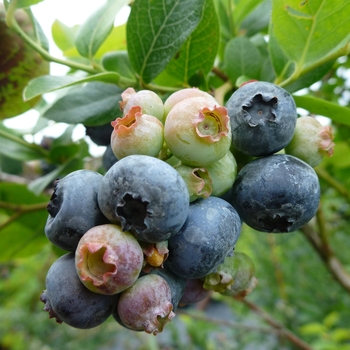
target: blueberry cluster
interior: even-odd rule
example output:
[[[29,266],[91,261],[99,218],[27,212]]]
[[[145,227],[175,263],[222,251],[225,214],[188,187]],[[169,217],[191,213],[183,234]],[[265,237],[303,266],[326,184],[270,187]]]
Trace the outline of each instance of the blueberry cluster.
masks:
[[[126,329],[157,334],[174,317],[178,306],[198,302],[213,291],[228,295],[247,295],[256,285],[253,262],[244,253],[234,252],[243,222],[259,231],[270,232],[290,232],[296,230],[309,221],[315,214],[319,203],[320,191],[318,179],[312,167],[293,155],[277,154],[291,142],[296,126],[297,117],[295,104],[290,94],[276,85],[263,82],[253,82],[240,87],[228,101],[226,107],[222,106],[209,94],[198,89],[184,89],[170,95],[164,103],[154,92],[146,90],[136,91],[131,88],[124,90],[120,104],[123,115],[111,123],[110,152],[116,157],[104,175],[90,170],[78,170],[56,181],[53,194],[48,205],[49,216],[45,228],[45,234],[52,243],[68,252],[55,261],[47,273],[46,286],[41,297],[50,316],[73,327],[85,329],[98,326],[111,316]],[[237,173],[237,163],[231,151],[235,149],[255,158]]]

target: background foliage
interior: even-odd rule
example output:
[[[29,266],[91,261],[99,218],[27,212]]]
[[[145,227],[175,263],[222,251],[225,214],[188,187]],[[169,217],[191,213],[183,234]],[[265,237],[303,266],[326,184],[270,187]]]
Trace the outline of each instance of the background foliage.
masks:
[[[57,20],[52,25],[53,40],[64,55],[64,59],[52,56],[40,25],[32,15],[31,7],[42,0],[5,0],[1,20],[23,42],[17,50],[31,52],[32,56],[9,56],[10,68],[0,61],[0,109],[4,110],[4,97],[18,85],[17,97],[24,95],[18,114],[33,106],[40,114],[37,124],[30,131],[7,127],[4,121],[0,123],[0,248],[0,349],[132,349],[293,349],[350,350],[350,258],[348,254],[350,227],[350,143],[349,40],[350,0],[200,0],[146,1],[108,0],[81,26],[69,27]],[[52,191],[52,182],[74,170],[88,168],[104,173],[101,157],[92,156],[89,136],[74,140],[73,135],[76,125],[95,126],[107,124],[119,115],[120,93],[127,87],[154,90],[164,99],[172,92],[192,85],[212,93],[223,104],[240,84],[250,78],[273,82],[292,92],[301,115],[308,114],[327,117],[323,121],[332,125],[335,137],[335,154],[316,167],[322,190],[321,204],[316,217],[300,231],[281,235],[266,235],[244,226],[236,249],[247,253],[254,261],[259,285],[242,301],[214,295],[200,309],[188,308],[179,311],[178,317],[157,338],[139,333],[131,334],[111,320],[96,329],[83,332],[49,320],[39,299],[47,270],[61,252],[48,243],[43,231],[47,217],[46,206]],[[62,64],[70,68],[69,73],[61,77],[40,72],[26,81],[13,67],[26,70],[37,53],[45,60]],[[54,139],[45,138],[37,144],[30,138],[54,123],[66,123],[65,131]],[[126,24],[114,26],[115,17],[122,7],[129,5],[132,9]],[[24,10],[32,21],[31,33],[22,26],[15,15]],[[56,91],[54,102],[50,102],[41,95]],[[235,152],[239,167],[249,160]],[[3,119],[17,116],[0,113]],[[4,47],[1,43],[1,56],[5,58]],[[9,75],[13,81],[4,80]]]

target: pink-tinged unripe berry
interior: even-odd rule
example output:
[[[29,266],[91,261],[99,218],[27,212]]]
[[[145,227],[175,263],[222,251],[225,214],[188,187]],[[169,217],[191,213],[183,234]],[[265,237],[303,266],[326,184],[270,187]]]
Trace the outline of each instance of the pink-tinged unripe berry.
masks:
[[[129,328],[136,331],[143,331],[155,335],[162,331],[166,323],[168,323],[175,315],[171,301],[171,290],[169,285],[164,278],[156,274],[150,274],[139,278],[133,286],[121,293],[117,307],[117,313],[123,324],[124,324]]]
[[[212,181],[211,188],[212,186],[212,191],[211,195],[215,196],[219,196],[228,191],[232,186],[236,178],[237,174],[237,164],[236,160],[231,151],[228,151],[223,158],[212,164],[207,166],[206,168]]]
[[[204,167],[217,161],[223,157],[228,151],[230,147],[232,138],[229,118],[226,108],[219,105],[215,102],[203,97],[192,97],[178,102],[170,111],[166,119],[164,127],[164,136],[166,144],[174,156],[178,158],[185,164],[197,167]]]
[[[313,167],[317,166],[322,160],[324,156],[332,156],[334,151],[333,135],[331,126],[324,126],[315,118],[307,116],[304,116],[297,119],[296,126],[292,140],[285,148],[285,152],[298,158],[304,161]]]
[[[179,306],[190,304],[197,303],[209,297],[211,292],[203,287],[204,281],[201,279],[187,279],[185,289],[183,294],[179,302]]]
[[[168,114],[173,107],[179,102],[187,98],[196,97],[203,97],[213,101],[217,103],[214,97],[208,93],[197,88],[186,88],[177,91],[173,93],[165,100],[164,105],[164,120]]]
[[[127,156],[136,154],[157,157],[164,143],[163,129],[163,125],[156,117],[142,113],[140,106],[133,106],[123,118],[118,118],[110,123],[114,129],[111,135],[111,147],[114,154],[119,160]]]
[[[132,88],[127,88],[121,95],[123,101],[119,102],[123,115],[127,114],[133,106],[140,106],[143,114],[151,115],[155,117],[163,123],[164,107],[163,102],[159,96],[154,92],[150,90],[141,90],[137,92]]]
[[[85,233],[80,240],[75,255],[75,262],[78,275],[83,284],[90,290],[97,293],[109,295],[113,295],[121,292],[133,285],[139,276],[143,263],[143,252],[141,247],[135,237],[130,232],[123,232],[120,226],[111,224],[107,224],[93,227]]]

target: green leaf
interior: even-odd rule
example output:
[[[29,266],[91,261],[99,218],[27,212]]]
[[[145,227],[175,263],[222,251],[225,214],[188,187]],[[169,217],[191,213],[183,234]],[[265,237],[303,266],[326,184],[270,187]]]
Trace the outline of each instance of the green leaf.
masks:
[[[39,146],[35,144],[27,142],[22,138],[14,134],[11,130],[4,127],[5,126],[0,125],[0,143],[1,145],[0,150],[0,154],[7,156],[20,161],[27,161],[31,160],[42,159],[47,156],[47,152]]]
[[[73,171],[83,168],[83,160],[88,154],[88,146],[85,141],[77,143],[68,145],[65,147],[57,147],[51,152],[54,153],[52,156],[57,163],[58,161],[63,162],[57,168],[52,171],[44,176],[41,177],[34,180],[28,185],[28,189],[35,194],[38,195],[44,191],[47,186],[51,183],[57,178],[62,177]],[[70,158],[66,157],[70,156]]]
[[[323,323],[327,328],[331,328],[335,326],[340,320],[340,316],[339,312],[335,311],[334,311],[330,313],[324,318]]]
[[[306,324],[300,328],[300,331],[302,335],[319,335],[323,334],[326,330],[325,326],[323,324],[315,322],[311,322],[311,323]]]
[[[121,114],[119,103],[122,90],[115,85],[97,82],[89,83],[82,87],[69,91],[69,93],[56,101],[50,108],[46,110],[43,116],[48,119],[58,122],[62,122],[70,124],[76,124],[81,123],[85,125],[101,125],[111,121]]]
[[[226,46],[225,53],[225,65],[224,69],[229,78],[234,85],[239,76],[245,76],[251,79],[259,79],[259,76],[262,62],[260,52],[256,47],[248,38],[244,37],[236,37],[238,38],[231,39]]]
[[[61,165],[49,173],[44,176],[38,178],[34,180],[28,185],[28,189],[33,193],[37,195],[38,195],[43,192],[45,188],[57,178],[58,178],[60,174],[64,171],[67,166],[68,168],[68,162],[66,163]]]
[[[275,74],[279,81],[282,81],[288,78],[293,72],[295,68],[295,64],[290,60],[288,58],[282,50],[274,34],[274,27],[273,23],[270,23],[269,30],[269,37],[268,48],[271,61]]]
[[[204,76],[212,69],[216,56],[219,44],[220,32],[218,19],[214,5],[212,0],[206,0],[204,6],[202,18],[196,29],[195,29],[176,55],[169,63],[166,69],[169,73],[181,81],[185,87],[188,83],[189,79],[196,73],[200,71]]]
[[[76,26],[74,27],[70,27],[66,25],[60,21],[56,19],[52,25],[51,30],[53,39],[55,43],[60,50],[64,52],[74,47],[75,47],[75,38],[76,32],[78,28]]]
[[[151,1],[135,0],[132,7],[127,24],[127,39],[128,51],[131,63],[134,69],[139,75],[142,81],[148,83],[160,73],[179,50],[182,45],[197,26],[201,18],[204,4],[204,0],[177,0],[171,1],[155,0]]]
[[[103,6],[88,18],[80,28],[76,38],[76,46],[80,54],[84,57],[93,58],[99,48],[108,36],[112,30],[115,18],[120,9],[128,4],[130,0],[109,0]]]
[[[306,73],[296,80],[284,86],[285,89],[291,93],[311,86],[314,83],[318,81],[324,77],[330,70],[334,63],[334,61],[330,61]]]
[[[39,3],[45,0],[17,0],[16,7],[17,8],[26,8]]]
[[[134,72],[129,59],[127,51],[116,51],[114,52],[110,52],[103,56],[102,60],[102,64],[105,69],[109,71],[111,71],[118,72],[121,76],[135,81],[136,84],[136,81],[135,72]]]
[[[295,101],[297,106],[305,109],[314,114],[325,116],[329,118],[333,121],[342,124],[346,125],[350,125],[350,108],[341,106],[337,104],[321,99],[308,95],[299,96],[293,95]]]
[[[332,168],[341,169],[343,169],[347,171],[346,176],[347,181],[349,179],[348,174],[348,172],[350,168],[350,158],[349,156],[350,152],[350,148],[348,142],[349,141],[338,141],[335,145],[334,150],[334,154],[330,157],[325,157],[322,161],[321,165],[325,167],[330,166],[332,166]]]
[[[35,17],[32,12],[31,9],[27,9],[26,11],[30,17],[33,24],[33,28],[35,32],[36,41],[40,44],[40,46],[46,50],[47,51],[49,51],[49,42],[40,24]]]
[[[83,78],[69,75],[63,76],[57,76],[47,75],[41,76],[30,81],[23,93],[24,100],[27,101],[43,94],[49,92],[76,85],[87,82],[98,81],[110,83],[117,83],[120,77],[118,73],[114,72],[106,72],[97,74]]]
[[[237,27],[237,30],[239,27],[241,22],[245,19],[247,15],[253,11],[261,2],[263,0],[234,0],[233,3],[234,3],[233,14],[234,22]]]
[[[109,35],[98,50],[95,55],[95,59],[100,59],[106,54],[110,52],[115,51],[125,50],[127,49],[126,40],[126,24],[125,24],[118,26],[114,27]]]
[[[270,22],[271,6],[271,0],[266,0],[261,2],[254,8],[252,12],[247,15],[243,20],[240,26],[240,32],[244,32],[247,37],[250,37],[257,33],[261,31],[265,31],[268,27]]]
[[[0,261],[10,261],[14,259],[31,255],[37,253],[47,241],[44,231],[44,227],[48,216],[45,206],[40,209],[33,211],[21,216],[1,230],[0,239]],[[23,205],[34,205],[40,203],[47,203],[50,198],[46,195],[35,195],[27,189],[26,185],[2,182],[0,185],[0,201],[5,203]],[[13,213],[13,210],[2,208],[0,211],[0,224],[4,223]]]
[[[316,62],[344,44],[345,39],[349,40],[349,30],[348,24],[350,20],[350,2],[347,0],[332,1],[320,0],[309,1],[289,0],[272,0],[272,14],[271,18],[273,25],[273,31],[276,39],[281,48],[290,60],[295,62],[299,70]]]

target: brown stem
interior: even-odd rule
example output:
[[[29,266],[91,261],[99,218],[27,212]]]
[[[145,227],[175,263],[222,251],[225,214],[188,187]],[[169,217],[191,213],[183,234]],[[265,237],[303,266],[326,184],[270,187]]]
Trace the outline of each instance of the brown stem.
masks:
[[[262,319],[283,336],[285,337],[300,349],[307,350],[313,350],[313,348],[308,344],[291,331],[283,326],[283,325],[273,318],[273,316],[266,312],[253,302],[249,301],[245,298],[236,298],[234,299],[241,302],[244,304],[251,310],[260,316]]]
[[[310,224],[306,224],[305,226],[301,228],[301,231],[315,249],[318,254],[325,264],[329,271],[333,276],[347,292],[350,292],[350,274],[346,270],[340,261],[331,248],[328,243],[326,243]]]
[[[213,67],[212,70],[212,72],[220,78],[225,82],[229,81],[229,77],[222,71],[218,68],[217,67]]]
[[[35,211],[42,210],[46,209],[46,208],[48,204],[47,202],[42,203],[30,204],[16,204],[0,201],[0,208],[11,210],[18,212],[21,214],[23,214]]]

